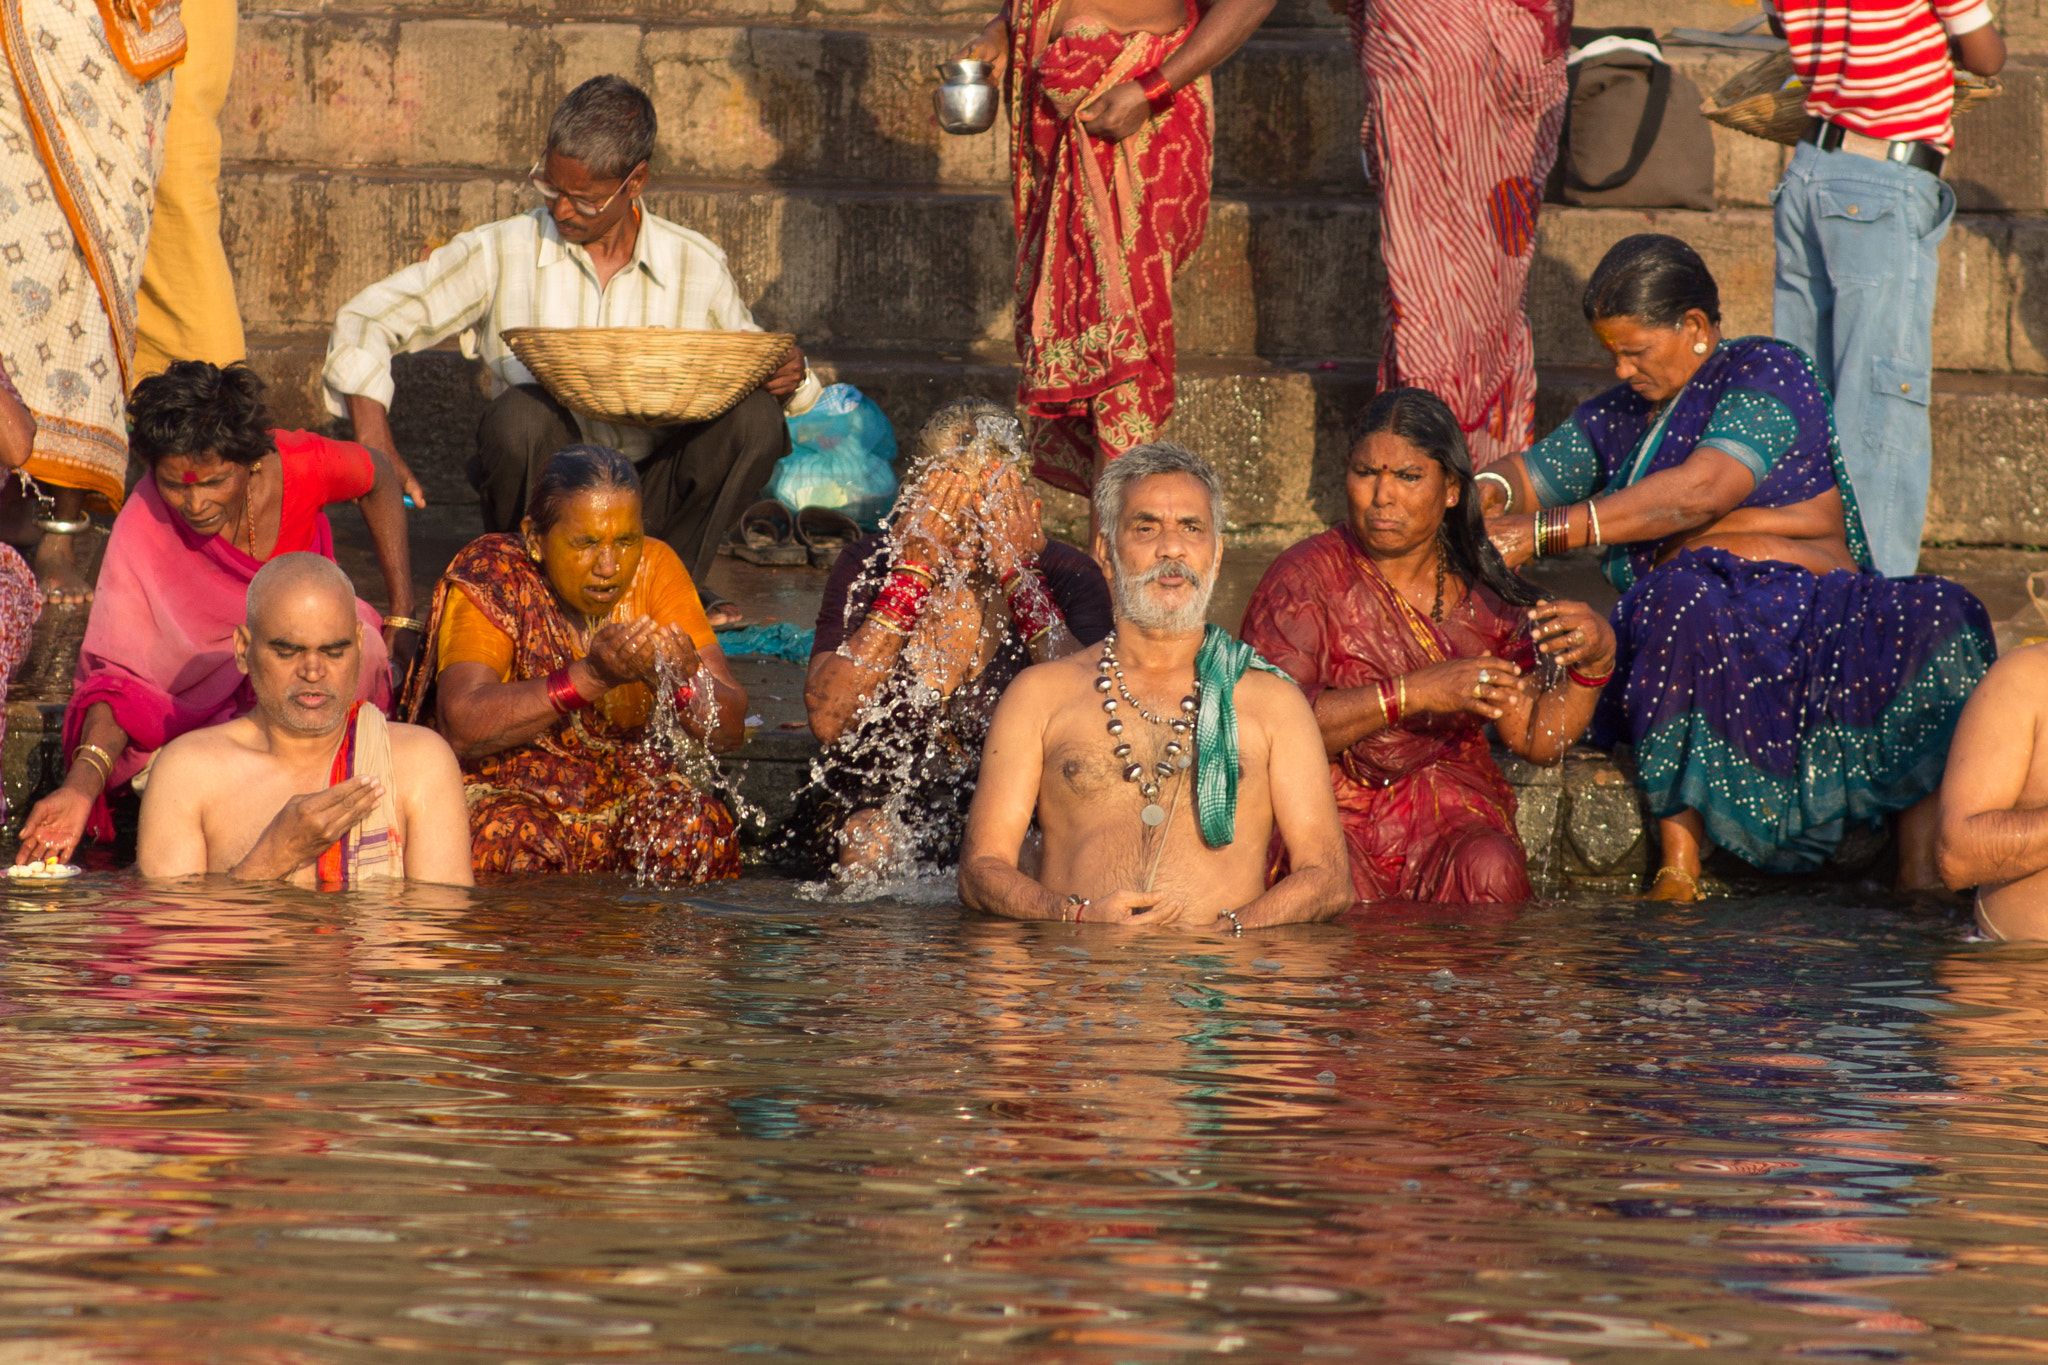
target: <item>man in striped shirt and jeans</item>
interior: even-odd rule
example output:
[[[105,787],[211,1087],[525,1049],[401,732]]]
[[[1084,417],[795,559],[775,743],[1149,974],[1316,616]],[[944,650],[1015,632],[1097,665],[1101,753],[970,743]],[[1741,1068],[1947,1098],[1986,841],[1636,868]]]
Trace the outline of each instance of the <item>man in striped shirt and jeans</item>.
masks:
[[[1931,436],[1928,411],[1938,250],[1955,210],[1955,197],[1939,176],[1953,142],[1952,101],[1955,65],[1986,76],[2002,68],[2006,52],[1985,0],[1776,0],[1772,27],[1788,40],[1811,122],[1774,196],[1776,249],[1775,333],[1810,354],[1833,398],[1836,426],[1877,569],[1890,576],[1916,570],[1930,482]]]

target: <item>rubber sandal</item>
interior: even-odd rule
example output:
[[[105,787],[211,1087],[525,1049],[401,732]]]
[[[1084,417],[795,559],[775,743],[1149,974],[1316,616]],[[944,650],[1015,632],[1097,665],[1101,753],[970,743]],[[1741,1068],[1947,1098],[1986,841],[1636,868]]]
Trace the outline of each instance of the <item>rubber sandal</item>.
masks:
[[[744,512],[734,533],[732,555],[745,562],[761,566],[788,566],[803,565],[809,562],[808,550],[796,538],[795,523],[788,508],[778,501],[767,499],[753,505]]]
[[[729,608],[739,613],[735,618],[722,624],[714,624],[713,629],[720,632],[742,628],[747,624],[747,616],[731,600],[707,589],[699,588],[700,603],[708,618],[716,611]]]
[[[830,569],[836,563],[841,551],[848,545],[860,539],[864,533],[858,524],[839,511],[820,507],[805,507],[796,514],[796,537],[808,548],[809,562],[813,567]]]

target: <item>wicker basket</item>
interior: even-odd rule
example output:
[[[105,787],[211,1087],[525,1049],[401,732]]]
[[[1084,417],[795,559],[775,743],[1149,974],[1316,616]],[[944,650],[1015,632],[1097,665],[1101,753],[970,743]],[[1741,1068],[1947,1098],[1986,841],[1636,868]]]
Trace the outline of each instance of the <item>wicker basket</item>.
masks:
[[[651,427],[706,421],[724,414],[780,367],[795,340],[786,333],[655,328],[512,328],[501,333],[509,348],[554,397],[577,414],[612,424]]]
[[[1769,54],[1731,78],[1700,107],[1706,118],[1741,132],[1784,145],[1796,145],[1805,134],[1810,120],[1804,109],[1805,89],[1796,76],[1788,49]],[[1953,112],[1958,117],[2001,93],[1997,80],[1957,72]]]

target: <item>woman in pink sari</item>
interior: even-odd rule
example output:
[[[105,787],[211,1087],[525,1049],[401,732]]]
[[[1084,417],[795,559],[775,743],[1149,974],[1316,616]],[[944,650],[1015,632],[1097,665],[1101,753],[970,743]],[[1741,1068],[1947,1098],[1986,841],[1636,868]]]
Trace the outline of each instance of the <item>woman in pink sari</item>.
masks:
[[[422,625],[407,618],[414,601],[401,493],[387,461],[372,449],[303,432],[273,431],[261,399],[262,381],[248,368],[185,360],[138,385],[130,400],[130,448],[150,469],[118,515],[105,553],[65,720],[63,742],[69,765],[63,785],[35,805],[24,826],[16,862],[53,856],[68,861],[83,835],[113,837],[104,797],[115,788],[137,782],[163,744],[184,733],[233,718],[250,709],[254,698],[234,659],[232,631],[244,622],[247,585],[264,563],[281,554],[308,550],[333,559],[333,533],[321,508],[338,501],[359,501],[372,536],[395,614],[388,619],[358,600],[364,632],[361,698],[388,709],[391,692],[389,642],[408,629],[407,659]]]
[[[1458,422],[1444,402],[1425,390],[1400,389],[1379,396],[1360,420],[1346,466],[1347,521],[1288,550],[1270,567],[1246,608],[1242,638],[1302,686],[1321,725],[1360,900],[1503,902],[1529,898],[1525,852],[1516,832],[1514,796],[1491,757],[1485,728],[1489,723],[1509,750],[1540,765],[1557,762],[1587,727],[1614,657],[1615,638],[1605,619],[1582,603],[1551,600],[1508,570],[1486,537],[1469,454]]]

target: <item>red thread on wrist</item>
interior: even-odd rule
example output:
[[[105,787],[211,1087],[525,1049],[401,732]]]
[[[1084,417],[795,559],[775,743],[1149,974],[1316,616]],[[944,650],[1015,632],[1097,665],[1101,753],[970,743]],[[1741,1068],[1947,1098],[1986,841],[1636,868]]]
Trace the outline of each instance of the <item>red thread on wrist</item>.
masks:
[[[1159,67],[1155,66],[1147,71],[1139,73],[1132,78],[1141,87],[1151,111],[1156,115],[1165,114],[1174,104],[1175,93],[1170,83],[1163,75]]]
[[[567,714],[572,711],[590,706],[592,702],[584,698],[572,678],[570,667],[564,667],[548,675],[546,680],[548,700],[558,714]]]

